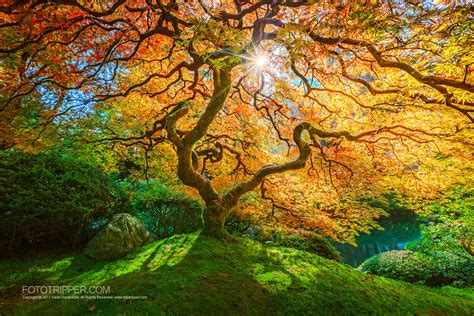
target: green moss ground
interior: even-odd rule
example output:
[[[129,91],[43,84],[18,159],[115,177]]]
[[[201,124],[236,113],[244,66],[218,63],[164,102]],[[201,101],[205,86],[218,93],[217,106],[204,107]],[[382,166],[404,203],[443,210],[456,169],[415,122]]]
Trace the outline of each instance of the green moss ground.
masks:
[[[43,314],[57,315],[92,314],[120,315],[125,314],[182,315],[219,315],[248,314],[262,315],[275,314],[310,315],[474,315],[474,292],[469,289],[458,290],[453,288],[433,289],[364,274],[352,268],[305,252],[283,247],[269,247],[247,239],[238,238],[234,241],[225,243],[194,234],[174,236],[148,245],[122,259],[111,261],[93,261],[81,255],[65,255],[33,260],[1,260],[0,265],[0,315]],[[145,300],[46,300],[34,301],[21,299],[21,288],[25,285],[110,285],[112,295],[125,295],[150,296]]]

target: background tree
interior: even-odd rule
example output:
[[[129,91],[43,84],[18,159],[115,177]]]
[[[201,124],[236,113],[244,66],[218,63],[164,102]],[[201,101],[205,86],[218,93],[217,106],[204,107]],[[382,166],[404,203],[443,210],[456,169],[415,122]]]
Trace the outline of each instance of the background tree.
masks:
[[[472,159],[473,86],[472,79],[472,7],[465,1],[310,1],[302,0],[198,1],[124,0],[112,1],[4,1],[1,7],[1,57],[5,83],[2,89],[2,113],[17,113],[28,97],[37,94],[42,106],[42,116],[46,125],[62,126],[62,132],[81,123],[85,131],[84,138],[90,142],[112,142],[148,157],[158,150],[175,150],[178,177],[184,184],[197,190],[206,205],[203,214],[206,234],[224,236],[223,222],[244,194],[259,189],[262,198],[273,206],[269,215],[289,225],[315,229],[326,229],[334,218],[343,218],[347,225],[361,225],[355,229],[361,231],[375,214],[359,211],[351,198],[378,186],[402,188],[412,183],[404,179],[409,175],[418,180],[416,187],[405,191],[420,195],[436,192],[468,173]],[[22,62],[13,67],[6,66],[14,56],[21,56]],[[337,197],[339,202],[334,210],[323,206]],[[322,183],[329,183],[333,189],[330,193]],[[250,215],[260,213],[253,207]]]

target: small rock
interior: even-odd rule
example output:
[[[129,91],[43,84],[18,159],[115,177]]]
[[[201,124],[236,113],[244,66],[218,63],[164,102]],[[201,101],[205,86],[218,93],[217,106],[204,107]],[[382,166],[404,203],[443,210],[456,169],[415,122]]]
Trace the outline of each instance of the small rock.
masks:
[[[88,305],[87,308],[87,310],[91,312],[95,311],[96,307],[96,305]]]

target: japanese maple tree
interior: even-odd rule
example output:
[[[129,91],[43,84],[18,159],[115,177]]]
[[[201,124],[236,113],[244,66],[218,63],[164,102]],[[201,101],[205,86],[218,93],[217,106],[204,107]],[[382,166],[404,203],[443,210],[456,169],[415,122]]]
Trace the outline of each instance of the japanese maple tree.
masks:
[[[145,155],[173,150],[176,155],[177,174],[182,183],[197,190],[206,205],[203,215],[206,233],[220,237],[225,235],[224,222],[244,194],[258,190],[263,200],[271,204],[268,215],[279,216],[289,223],[312,229],[325,227],[331,216],[341,216],[337,210],[325,217],[315,211],[322,196],[354,194],[382,182],[389,174],[395,179],[405,173],[435,181],[427,176],[430,164],[419,157],[435,161],[435,154],[455,155],[468,166],[472,159],[472,130],[474,103],[472,24],[472,6],[466,1],[413,1],[223,0],[138,0],[92,1],[83,0],[1,1],[0,50],[3,88],[0,88],[3,131],[2,147],[16,146],[13,124],[33,96],[40,100],[39,116],[43,126],[57,122],[61,117],[81,119],[100,109],[106,124],[88,124],[89,132],[99,134],[99,140],[127,146]],[[445,166],[436,181],[451,184],[454,171]],[[322,177],[335,193],[319,189]],[[352,221],[365,222],[362,214]],[[289,204],[302,206],[296,211]]]

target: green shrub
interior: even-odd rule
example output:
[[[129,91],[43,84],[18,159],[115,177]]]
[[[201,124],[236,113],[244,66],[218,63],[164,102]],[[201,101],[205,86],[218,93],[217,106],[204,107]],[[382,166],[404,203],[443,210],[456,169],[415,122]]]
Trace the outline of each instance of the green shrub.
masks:
[[[385,252],[372,257],[363,262],[358,268],[361,271],[373,274],[401,280],[408,282],[415,282],[432,286],[451,284],[459,286],[472,284],[473,280],[474,262],[466,258],[460,257],[448,252],[437,252],[430,256],[422,253],[408,250],[395,250],[393,251]]]
[[[225,226],[226,230],[230,233],[239,236],[255,240],[257,240],[257,236],[260,232],[260,229],[258,229],[248,221],[242,219],[234,214],[231,213],[226,219]]]
[[[438,252],[450,252],[454,255],[473,259],[474,249],[474,231],[472,223],[452,222],[448,222],[446,223],[442,223],[426,225],[421,225],[421,237],[418,241],[407,244],[407,249],[424,253],[428,255],[432,255]]]
[[[433,277],[433,268],[428,259],[421,254],[416,252],[405,250],[393,250],[376,255],[363,262],[358,268],[361,271],[373,274],[401,280],[408,282],[418,282],[423,283]]]
[[[473,229],[472,224],[465,222],[446,222],[421,226],[421,237],[418,241],[407,244],[407,249],[419,252],[430,257],[432,263],[436,268],[437,274],[441,280],[446,279],[449,283],[454,282],[459,285],[472,284],[474,276],[474,256],[473,258],[474,240]]]
[[[234,234],[269,244],[293,248],[316,254],[323,257],[340,262],[342,262],[342,258],[339,252],[324,238],[314,233],[304,232],[306,233],[296,232],[292,233],[279,229],[267,227],[256,227],[242,220],[235,216],[230,216],[226,223],[226,227],[228,231]]]
[[[431,254],[431,259],[435,268],[435,278],[432,283],[435,285],[440,284],[452,284],[458,286],[470,286],[474,284],[474,257],[460,256],[448,251],[440,251]]]
[[[116,182],[96,168],[82,161],[53,152],[36,154],[36,155],[15,151],[0,151],[0,248],[13,248],[28,244],[68,245],[74,247],[84,243],[94,232],[94,228],[106,218],[114,213],[127,210],[128,198],[120,188]]]
[[[291,234],[287,233],[282,230],[274,230],[265,236],[265,234],[261,234],[258,238],[262,241],[271,241],[273,245],[293,248],[316,254],[323,257],[342,263],[342,259],[338,251],[325,239],[319,235],[312,233],[307,233],[303,235],[296,233]]]
[[[190,233],[202,228],[202,218],[201,216],[202,210],[198,202],[188,198],[183,195],[172,190],[158,182],[141,182],[135,190],[133,199],[133,203],[137,217],[141,219],[149,230],[159,238],[165,238],[175,234]]]

